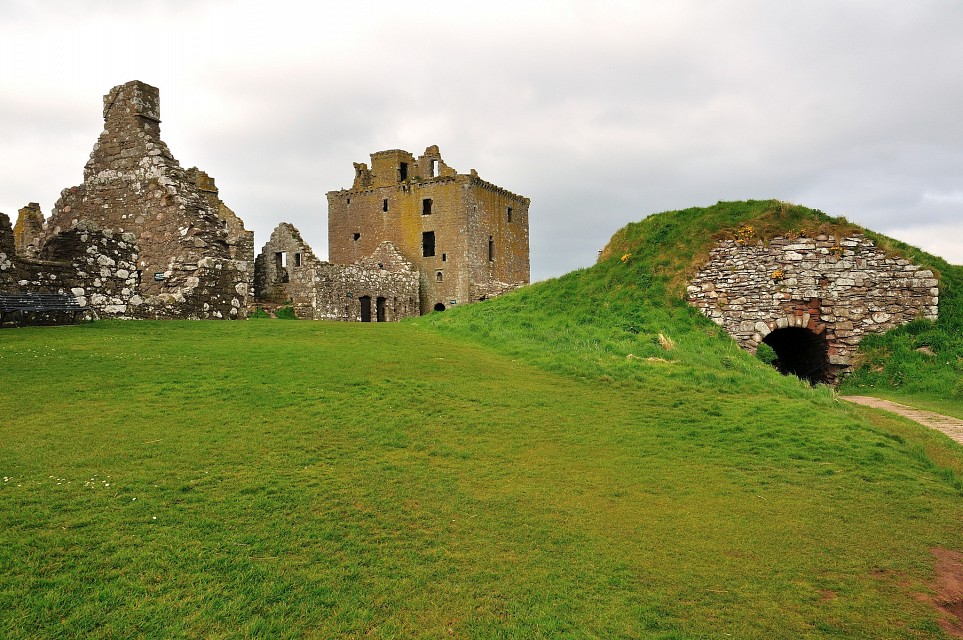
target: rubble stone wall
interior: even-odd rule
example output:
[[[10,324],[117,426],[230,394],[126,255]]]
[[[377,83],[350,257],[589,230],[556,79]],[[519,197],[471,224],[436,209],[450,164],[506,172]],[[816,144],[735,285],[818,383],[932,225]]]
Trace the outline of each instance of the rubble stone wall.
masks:
[[[290,301],[298,318],[349,321],[362,321],[362,298],[368,299],[371,321],[378,321],[379,298],[385,322],[419,315],[419,275],[390,243],[381,243],[370,256],[349,265],[333,264],[319,260],[294,226],[288,223],[280,223],[256,260],[255,277],[255,300],[279,305]]]
[[[789,327],[800,327],[824,337],[828,346],[828,362],[842,372],[850,366],[858,344],[866,334],[883,332],[918,318],[937,319],[939,297],[938,280],[931,271],[919,267],[900,257],[887,256],[868,238],[860,234],[838,239],[824,235],[794,238],[778,237],[765,244],[761,242],[742,244],[733,240],[722,241],[710,253],[709,260],[687,286],[687,300],[728,332],[743,347],[753,352],[770,332]]]
[[[103,114],[105,126],[84,169],[84,184],[63,190],[40,239],[37,255],[46,253],[45,244],[58,242],[57,237],[88,222],[98,229],[118,237],[131,233],[137,249],[137,260],[132,269],[122,269],[137,273],[136,295],[145,302],[134,310],[131,317],[198,318],[245,318],[253,273],[253,235],[243,230],[243,224],[219,199],[212,180],[201,171],[184,171],[160,137],[159,91],[147,84],[135,80],[113,88],[104,98]],[[92,228],[81,228],[89,234]]]

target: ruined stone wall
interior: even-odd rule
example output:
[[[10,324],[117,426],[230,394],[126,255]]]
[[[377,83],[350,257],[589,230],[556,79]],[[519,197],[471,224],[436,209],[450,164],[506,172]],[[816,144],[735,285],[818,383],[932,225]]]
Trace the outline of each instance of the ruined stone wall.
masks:
[[[470,294],[471,302],[496,296],[530,281],[528,200],[475,177],[471,177],[470,188],[465,190],[467,201],[469,238]]]
[[[220,199],[219,192],[214,179],[205,172],[195,167],[187,169],[187,175],[194,183],[201,195],[207,200],[209,205],[226,224],[226,241],[231,259],[245,263],[247,276],[246,283],[249,290],[253,290],[253,285],[255,254],[255,244],[253,231],[246,230],[240,217]]]
[[[100,230],[93,222],[81,221],[47,240],[36,255],[28,256],[12,254],[12,233],[7,216],[0,214],[0,292],[24,292],[61,293],[74,295],[82,305],[91,307],[95,318],[145,319],[150,318],[236,318],[242,313],[241,296],[230,288],[237,277],[232,260],[202,259],[176,295],[171,293],[148,296],[142,294],[141,272],[137,268],[139,254],[135,236],[130,233],[119,234],[109,230]]]
[[[849,367],[861,339],[868,333],[880,333],[918,318],[937,319],[939,298],[938,281],[931,271],[922,269],[903,258],[887,256],[863,235],[842,238],[820,235],[814,238],[775,238],[766,245],[760,242],[744,244],[731,240],[723,241],[711,251],[709,259],[687,288],[687,299],[737,340],[741,346],[753,352],[771,332],[789,327],[804,328],[826,339],[829,362],[840,371]]]
[[[328,192],[329,214],[328,218],[329,260],[347,265],[369,254],[383,241],[390,241],[421,274],[420,303],[423,314],[438,305],[446,306],[476,301],[529,282],[528,200],[479,179],[473,170],[470,175],[460,174],[443,162],[437,146],[431,146],[418,158],[400,149],[371,154],[372,169],[361,163],[355,163],[355,180],[352,189]],[[434,234],[434,255],[425,255],[425,233]],[[494,247],[493,260],[489,260],[489,239]],[[509,207],[512,211],[512,223],[507,221]]]
[[[355,321],[361,320],[362,310],[361,298],[368,297],[371,302],[371,321],[377,321],[377,298],[384,298],[384,321],[393,321],[419,314],[418,292],[419,288],[419,275],[390,243],[384,243],[375,248],[372,254],[349,265],[332,264],[319,260],[294,226],[288,223],[280,223],[256,259],[255,280],[255,297],[257,301],[280,304],[290,301],[298,318]]]
[[[394,321],[420,315],[418,273],[411,270],[393,271],[361,264],[343,265],[324,263],[317,267],[313,274],[315,295],[309,317],[307,308],[302,310],[298,317],[347,321],[360,321],[362,317],[361,297],[368,297],[371,305],[371,321],[377,321],[376,311],[378,298],[383,298],[385,307],[385,321]],[[400,253],[396,257],[401,260]]]
[[[184,171],[160,137],[159,93],[157,89],[136,80],[113,88],[104,98],[104,128],[84,169],[84,184],[63,190],[40,240],[40,254],[44,245],[86,220],[105,232],[133,234],[138,250],[137,267],[138,295],[148,302],[141,308],[153,314],[144,317],[201,318],[246,317],[251,277],[251,262],[232,256],[227,222],[221,217],[211,198],[199,190],[194,179]],[[253,258],[253,238],[248,252]]]
[[[14,236],[9,217],[4,213],[0,212],[0,293],[18,291],[18,280],[20,279],[16,259]]]
[[[44,217],[39,204],[32,202],[19,210],[17,220],[13,231],[16,250],[18,254],[29,255],[36,252],[43,231]]]

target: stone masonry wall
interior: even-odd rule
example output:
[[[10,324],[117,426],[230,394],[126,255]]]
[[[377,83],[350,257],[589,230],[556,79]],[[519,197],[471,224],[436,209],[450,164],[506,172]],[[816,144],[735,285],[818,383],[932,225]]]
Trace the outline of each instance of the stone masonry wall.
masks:
[[[32,202],[19,210],[17,220],[14,226],[14,240],[17,253],[28,255],[36,251],[43,231],[44,217],[39,204]]]
[[[480,179],[474,170],[462,175],[444,162],[437,146],[430,146],[417,158],[405,150],[388,150],[371,154],[371,169],[364,163],[355,163],[355,179],[351,188],[327,193],[329,258],[333,263],[350,264],[370,254],[384,241],[390,241],[421,275],[420,296],[421,311],[426,314],[439,305],[463,304],[488,298],[530,282],[528,222],[529,200]],[[426,250],[425,234],[434,239],[432,250]]]
[[[14,292],[18,290],[19,271],[16,256],[14,236],[9,217],[4,213],[0,212],[0,292]]]
[[[137,293],[145,302],[134,315],[140,317],[187,318],[246,318],[251,276],[251,261],[238,258],[253,257],[253,238],[247,239],[242,232],[235,233],[235,240],[251,250],[232,251],[227,221],[219,216],[217,194],[203,194],[195,178],[182,169],[160,137],[159,90],[136,80],[113,88],[104,98],[104,129],[86,165],[83,184],[64,190],[44,228],[39,251],[43,254],[43,246],[84,221],[93,223],[98,229],[118,235],[132,233],[137,247]]]
[[[826,339],[829,363],[841,371],[849,367],[861,338],[868,333],[880,333],[918,318],[937,319],[939,298],[938,281],[931,271],[922,269],[903,258],[886,256],[867,236],[859,235],[838,239],[832,236],[820,235],[813,238],[774,238],[767,244],[756,242],[745,244],[732,240],[721,241],[710,253],[709,259],[686,289],[688,301],[721,326],[743,347],[753,352],[770,332],[789,327],[805,328]]]
[[[418,293],[419,289],[418,274],[390,243],[384,242],[369,256],[349,265],[331,264],[318,259],[293,225],[280,223],[256,260],[255,277],[255,300],[279,304],[290,301],[298,318],[350,321],[360,321],[362,316],[361,298],[367,297],[371,304],[371,319],[376,322],[378,298],[382,298],[384,303],[384,321],[393,321],[419,314]]]

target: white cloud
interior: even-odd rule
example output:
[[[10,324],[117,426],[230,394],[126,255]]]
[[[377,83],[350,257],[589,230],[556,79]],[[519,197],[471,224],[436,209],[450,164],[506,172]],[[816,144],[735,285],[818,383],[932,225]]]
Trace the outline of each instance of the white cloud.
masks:
[[[416,153],[434,143],[457,170],[477,169],[484,178],[532,198],[533,276],[546,277],[588,264],[615,229],[650,212],[735,199],[776,197],[823,209],[880,230],[940,229],[940,235],[963,235],[959,211],[963,154],[963,8],[956,0],[901,3],[764,0],[653,2],[407,2],[331,3],[195,0],[0,2],[0,57],[5,82],[0,90],[0,176],[0,210],[10,213],[32,199],[49,211],[61,188],[79,183],[84,162],[100,130],[100,98],[111,86],[136,78],[160,87],[164,138],[184,166],[198,165],[216,177],[223,198],[256,232],[259,247],[282,219],[296,223],[320,256],[326,254],[325,192],[350,184],[353,163],[382,148],[405,148]]]

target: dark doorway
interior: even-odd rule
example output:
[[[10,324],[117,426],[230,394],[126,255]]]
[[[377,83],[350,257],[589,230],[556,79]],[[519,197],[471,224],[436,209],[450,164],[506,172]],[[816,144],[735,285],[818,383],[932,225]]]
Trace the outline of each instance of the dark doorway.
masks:
[[[386,322],[386,311],[385,307],[386,299],[383,297],[377,297],[376,302],[376,316],[377,322]]]
[[[359,298],[361,306],[361,322],[371,322],[371,300],[370,296],[363,296]]]
[[[794,375],[813,384],[832,382],[833,372],[828,359],[828,346],[824,337],[804,328],[790,327],[772,331],[764,340],[776,353],[778,358],[773,364],[781,373]]]
[[[446,307],[443,303],[439,302],[434,305],[434,311],[445,311]]]

